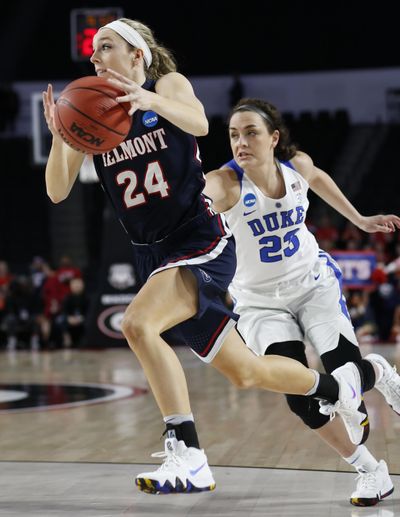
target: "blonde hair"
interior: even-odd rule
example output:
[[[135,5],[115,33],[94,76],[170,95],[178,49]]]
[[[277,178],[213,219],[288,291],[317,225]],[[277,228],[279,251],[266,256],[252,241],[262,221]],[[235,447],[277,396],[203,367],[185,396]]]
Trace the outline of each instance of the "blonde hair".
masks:
[[[171,52],[166,48],[158,43],[151,29],[147,26],[139,21],[126,18],[122,18],[118,20],[123,22],[135,29],[143,38],[147,44],[152,54],[152,64],[146,71],[146,75],[151,79],[156,80],[170,72],[174,72],[178,69],[174,58]]]

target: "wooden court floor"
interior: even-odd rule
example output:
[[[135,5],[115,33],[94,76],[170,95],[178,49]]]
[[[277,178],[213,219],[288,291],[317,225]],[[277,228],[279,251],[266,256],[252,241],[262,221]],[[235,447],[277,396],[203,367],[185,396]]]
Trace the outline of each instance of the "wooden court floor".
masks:
[[[205,365],[188,350],[181,348],[176,349],[187,374],[193,409],[201,442],[216,473],[218,489],[214,494],[171,496],[151,496],[137,492],[133,486],[134,475],[144,468],[144,464],[157,463],[149,454],[163,449],[163,426],[158,410],[134,354],[127,349],[119,348],[99,351],[77,350],[5,352],[0,353],[0,397],[12,387],[15,392],[27,390],[31,385],[61,386],[102,385],[129,388],[121,398],[97,403],[70,405],[63,391],[57,401],[57,409],[36,407],[14,411],[11,404],[0,409],[0,515],[201,515],[351,515],[390,517],[400,514],[400,504],[395,493],[400,491],[400,447],[399,439],[400,417],[387,407],[381,395],[374,390],[365,395],[372,426],[368,446],[376,457],[387,461],[396,489],[394,496],[373,509],[356,509],[347,502],[354,485],[354,472],[288,410],[283,395],[259,391],[239,391],[210,366]],[[374,349],[400,367],[400,351],[399,347],[382,345]],[[39,393],[39,404],[46,406],[46,395]],[[120,490],[127,490],[117,499],[116,480]],[[310,351],[311,364],[318,367],[318,362]],[[97,477],[99,481],[90,491],[90,481]],[[69,503],[71,495],[79,502],[75,505]],[[89,478],[79,483],[86,470]],[[364,355],[373,349],[363,347]]]

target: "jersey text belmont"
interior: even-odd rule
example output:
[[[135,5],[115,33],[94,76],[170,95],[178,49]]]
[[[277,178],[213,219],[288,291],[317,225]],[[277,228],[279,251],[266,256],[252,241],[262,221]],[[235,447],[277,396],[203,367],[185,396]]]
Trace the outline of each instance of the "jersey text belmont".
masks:
[[[153,131],[123,142],[119,146],[108,152],[102,154],[103,163],[105,167],[107,167],[119,162],[137,157],[137,156],[151,153],[168,147],[164,139],[165,131],[162,127]]]

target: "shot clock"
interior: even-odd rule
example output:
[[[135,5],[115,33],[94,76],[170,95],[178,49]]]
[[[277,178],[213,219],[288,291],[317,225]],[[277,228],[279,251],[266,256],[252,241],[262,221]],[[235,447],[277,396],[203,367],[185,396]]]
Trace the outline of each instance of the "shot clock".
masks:
[[[72,10],[70,15],[71,25],[70,23],[71,39],[71,57],[74,62],[88,61],[93,52],[92,45],[93,37],[99,28],[104,25],[123,16],[123,10],[118,7],[112,7],[108,8],[103,8],[89,9],[85,8]]]

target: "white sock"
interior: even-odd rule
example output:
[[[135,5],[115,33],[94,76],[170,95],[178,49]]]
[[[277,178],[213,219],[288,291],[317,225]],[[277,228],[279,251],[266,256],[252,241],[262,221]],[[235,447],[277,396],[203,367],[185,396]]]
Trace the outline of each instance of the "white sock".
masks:
[[[355,451],[351,456],[347,458],[343,457],[346,462],[351,465],[360,473],[372,472],[375,471],[378,466],[378,462],[364,445],[359,445]]]
[[[311,369],[313,372],[315,376],[315,382],[313,386],[305,395],[305,396],[309,396],[315,394],[316,391],[319,383],[320,377],[320,375],[318,371]]]
[[[192,413],[191,413],[187,415],[178,414],[174,414],[166,416],[163,419],[165,423],[168,423],[174,425],[179,425],[183,423],[183,422],[190,421],[194,422],[194,418]]]

